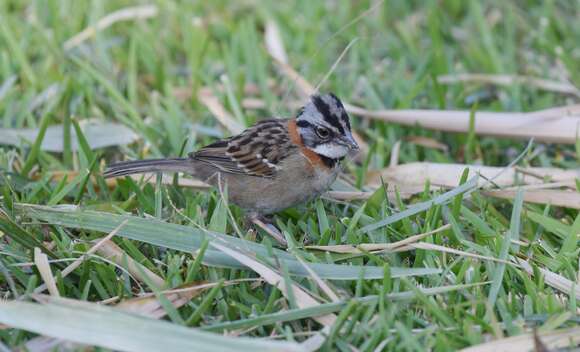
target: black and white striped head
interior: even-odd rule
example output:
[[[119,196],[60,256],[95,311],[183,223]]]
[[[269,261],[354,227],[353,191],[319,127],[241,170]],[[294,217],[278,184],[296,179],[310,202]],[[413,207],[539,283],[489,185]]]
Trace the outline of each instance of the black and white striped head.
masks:
[[[342,103],[333,93],[321,95],[314,95],[310,97],[310,101],[300,110],[296,119],[297,127],[303,143],[306,147],[318,154],[331,159],[342,159],[350,153],[359,149],[359,147],[352,135],[349,117]]]

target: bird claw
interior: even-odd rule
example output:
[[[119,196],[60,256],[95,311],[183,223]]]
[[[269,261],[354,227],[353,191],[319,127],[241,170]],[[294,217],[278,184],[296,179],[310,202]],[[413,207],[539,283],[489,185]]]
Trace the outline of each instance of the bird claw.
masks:
[[[264,216],[260,215],[252,215],[249,220],[254,224],[263,230],[268,234],[280,244],[286,247],[288,246],[288,242],[286,240],[284,236],[276,226],[272,224],[271,220]]]

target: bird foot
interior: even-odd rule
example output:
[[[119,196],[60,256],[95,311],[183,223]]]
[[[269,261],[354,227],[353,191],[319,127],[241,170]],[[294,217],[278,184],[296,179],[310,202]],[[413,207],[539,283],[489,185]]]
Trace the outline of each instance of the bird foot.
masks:
[[[253,215],[248,218],[252,223],[263,230],[268,234],[275,240],[280,244],[286,247],[288,246],[288,242],[286,240],[284,236],[276,226],[272,224],[272,219],[261,215]]]

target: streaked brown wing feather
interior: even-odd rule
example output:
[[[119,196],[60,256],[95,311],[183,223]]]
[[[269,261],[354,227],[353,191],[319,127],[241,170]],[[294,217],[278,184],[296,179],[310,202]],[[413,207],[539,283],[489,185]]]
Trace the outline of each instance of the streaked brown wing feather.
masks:
[[[291,143],[287,128],[288,120],[274,119],[261,121],[238,135],[209,145],[189,155],[193,159],[210,164],[224,172],[264,177],[274,177],[279,168],[278,164],[296,147]]]

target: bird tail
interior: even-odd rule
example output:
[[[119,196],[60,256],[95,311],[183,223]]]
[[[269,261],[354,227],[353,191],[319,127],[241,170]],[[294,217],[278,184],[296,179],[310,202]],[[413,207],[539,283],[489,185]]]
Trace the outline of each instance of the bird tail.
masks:
[[[191,159],[187,158],[172,158],[170,159],[158,159],[140,160],[120,162],[109,166],[103,175],[106,178],[119,177],[134,174],[153,172],[183,172],[192,173],[192,166]]]

